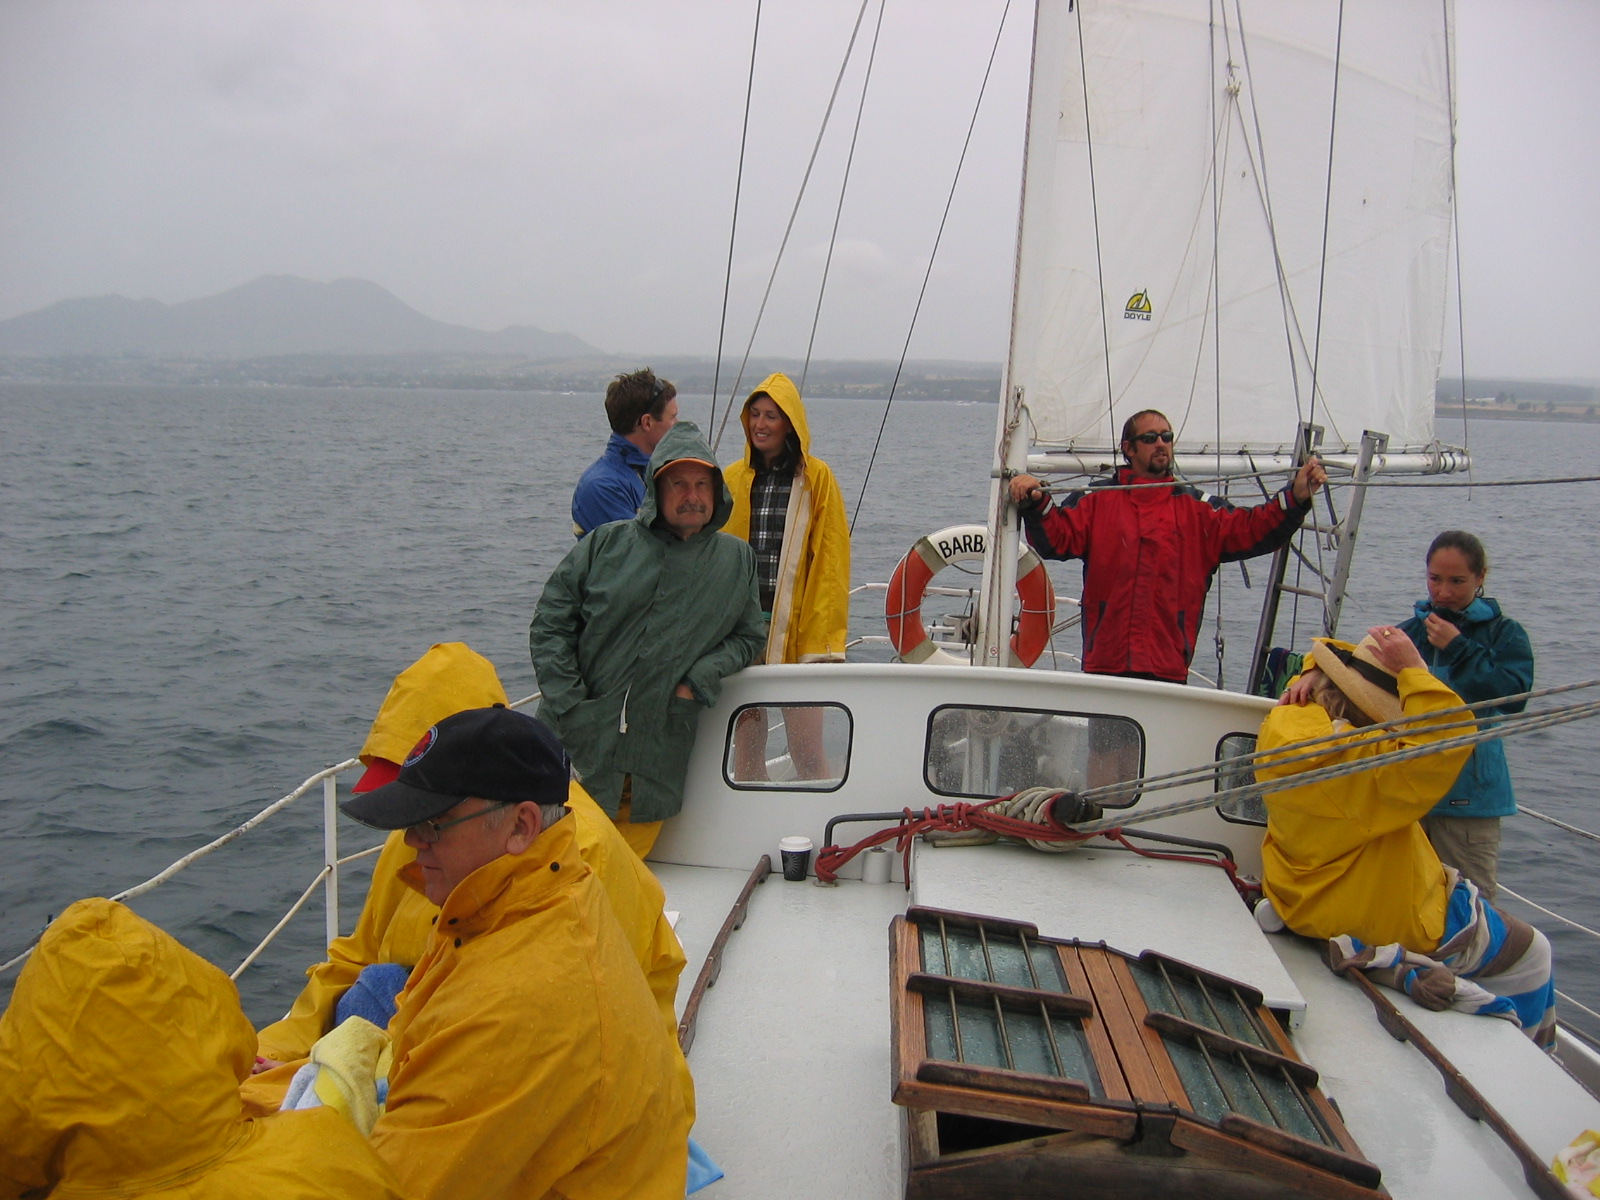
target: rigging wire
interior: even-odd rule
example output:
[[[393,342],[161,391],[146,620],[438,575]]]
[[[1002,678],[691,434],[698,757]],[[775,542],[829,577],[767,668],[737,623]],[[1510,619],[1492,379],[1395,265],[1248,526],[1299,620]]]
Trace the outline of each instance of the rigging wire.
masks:
[[[1106,310],[1105,273],[1103,268],[1102,241],[1099,219],[1098,196],[1094,160],[1095,143],[1093,137],[1083,31],[1082,5],[1073,5],[1078,33],[1078,53],[1085,119],[1084,124],[1084,142],[1087,160],[1098,286],[1103,358],[1105,368],[1108,435],[1114,439],[1117,434],[1115,419],[1111,360]]]
[[[1445,37],[1445,66],[1449,129],[1451,213],[1453,219],[1458,337],[1459,368],[1461,385],[1461,401],[1464,450],[1468,450],[1468,473],[1471,478],[1470,438],[1467,411],[1463,293],[1461,270],[1461,236],[1456,153],[1457,145],[1452,53],[1453,41],[1450,24],[1451,0],[1440,0]]]
[[[862,1],[816,137],[749,336],[740,365],[712,442],[712,450],[718,449],[753,349],[789,240],[791,236],[854,49],[862,21],[870,0]]]
[[[1266,145],[1252,83],[1249,110],[1253,132],[1243,129],[1244,107],[1236,103],[1233,108],[1240,122],[1243,145],[1257,180],[1257,196],[1266,225],[1283,319],[1291,386],[1294,394],[1297,417],[1306,411],[1301,391],[1300,372],[1296,363],[1296,341],[1301,355],[1308,357],[1303,330],[1284,266],[1268,180]],[[1238,28],[1239,51],[1242,58],[1245,77],[1253,81],[1250,63],[1250,45],[1245,33],[1242,11],[1235,0],[1234,22]]]
[[[1331,211],[1331,197],[1336,140],[1343,26],[1345,11],[1344,0],[1340,0],[1336,33],[1333,69],[1333,84],[1330,102],[1330,119],[1322,233],[1322,246],[1318,280],[1317,307],[1314,325],[1313,350],[1311,364],[1310,421],[1314,422],[1318,386],[1322,322],[1326,292],[1326,269]]]
[[[728,252],[711,398],[711,410],[707,426],[708,430],[716,425],[716,411],[720,388],[720,372],[726,332],[733,263],[752,101],[762,5],[762,0],[756,1],[747,85],[729,240]]]
[[[1595,930],[1540,905],[1501,883],[1498,887],[1498,891],[1510,896],[1523,903],[1554,919],[1596,938],[1600,938],[1600,933]],[[1585,1011],[1595,1015],[1591,1010],[1585,1009]]]
[[[840,223],[877,51],[887,0],[880,0],[877,19],[861,88],[860,97],[841,183],[809,337],[798,389],[803,396],[806,390],[806,383],[823,305]]]
[[[1600,482],[1600,476],[1578,476],[1534,479],[1487,481],[1463,480],[1442,480],[1427,483],[1396,480],[1390,481],[1371,480],[1359,484],[1352,482],[1340,486],[1421,489],[1511,487]]]
[[[1210,42],[1208,104],[1208,120],[1211,133],[1210,188],[1212,206],[1212,234],[1210,272],[1212,311],[1203,318],[1203,323],[1215,320],[1212,350],[1214,415],[1214,429],[1222,430],[1221,322],[1220,271],[1221,204],[1218,147],[1220,129],[1216,106],[1217,91],[1216,80],[1217,5],[1213,0],[1207,29]],[[1223,686],[1225,667],[1225,588],[1217,588],[1213,636],[1218,688]],[[1220,439],[1216,443],[1214,471],[1222,476],[1221,464],[1222,444]],[[1230,95],[1236,98],[1237,92],[1233,89],[1230,70]],[[1205,331],[1202,327],[1201,342],[1205,341]]]
[[[850,525],[852,535],[859,516],[903,370],[948,219],[992,71],[1012,0],[1006,0],[996,31],[960,155],[958,159],[905,338],[864,476]]]
[[[1486,742],[1600,715],[1600,702],[1583,702],[1537,713],[1497,719],[1493,727],[1377,754],[1354,761],[1311,769],[1265,781],[1260,780],[1197,797],[1116,815],[1074,826],[1077,833],[1089,835],[1219,806],[1223,803],[1264,796],[1270,793],[1335,779],[1379,766],[1407,762],[1452,749],[1471,747]],[[1275,765],[1315,758],[1327,753],[1327,748],[1293,753],[1307,741],[1271,752]],[[1090,801],[1107,794],[1126,793],[1129,783],[1078,792],[1080,797]],[[1225,760],[1215,765],[1218,776],[1241,760]],[[1368,735],[1361,744],[1369,744],[1378,739]],[[1179,786],[1175,782],[1160,785],[1164,787]],[[1288,751],[1289,757],[1278,757]]]
[[[1519,804],[1516,810],[1563,830],[1594,841],[1600,841],[1600,835],[1567,823],[1548,815]]]

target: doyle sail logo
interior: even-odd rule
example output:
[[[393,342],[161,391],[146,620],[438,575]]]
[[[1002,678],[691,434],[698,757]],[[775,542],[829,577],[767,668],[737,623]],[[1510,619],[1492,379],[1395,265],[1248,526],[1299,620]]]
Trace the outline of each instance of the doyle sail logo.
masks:
[[[1147,291],[1141,290],[1130,297],[1125,306],[1124,319],[1150,321],[1152,310]]]
[[[419,761],[435,743],[438,737],[438,727],[434,726],[429,728],[415,745],[402,763],[402,767],[411,767]]]

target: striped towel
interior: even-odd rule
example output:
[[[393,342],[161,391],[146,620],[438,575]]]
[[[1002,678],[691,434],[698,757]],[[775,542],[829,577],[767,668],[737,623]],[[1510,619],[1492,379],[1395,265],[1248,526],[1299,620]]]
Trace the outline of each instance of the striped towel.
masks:
[[[1347,934],[1330,939],[1330,960],[1335,970],[1360,968],[1377,982],[1404,992],[1423,1007],[1437,1011],[1446,1008],[1515,1021],[1541,1049],[1552,1050],[1556,1041],[1552,950],[1543,932],[1490,906],[1473,883],[1457,876],[1449,898],[1444,938],[1429,956],[1393,944],[1374,948]]]

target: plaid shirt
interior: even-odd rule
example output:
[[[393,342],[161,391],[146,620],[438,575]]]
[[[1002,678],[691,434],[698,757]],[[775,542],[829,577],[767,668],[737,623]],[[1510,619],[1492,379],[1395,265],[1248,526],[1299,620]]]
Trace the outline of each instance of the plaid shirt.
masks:
[[[772,468],[757,462],[750,494],[751,513],[749,542],[755,553],[760,603],[763,613],[770,615],[773,609],[776,581],[782,549],[788,509],[794,474],[794,457],[786,452]]]

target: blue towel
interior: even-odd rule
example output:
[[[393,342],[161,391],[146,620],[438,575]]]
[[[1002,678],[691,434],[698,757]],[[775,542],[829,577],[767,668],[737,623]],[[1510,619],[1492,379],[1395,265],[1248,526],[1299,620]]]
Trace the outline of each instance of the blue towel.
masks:
[[[703,1148],[691,1136],[688,1146],[688,1166],[686,1194],[691,1194],[724,1177],[724,1172],[710,1158]]]
[[[359,1016],[369,1021],[380,1029],[386,1029],[396,1010],[396,999],[409,977],[410,969],[397,963],[372,964],[363,969],[356,980],[336,1004],[334,1026],[340,1025],[350,1016]]]

